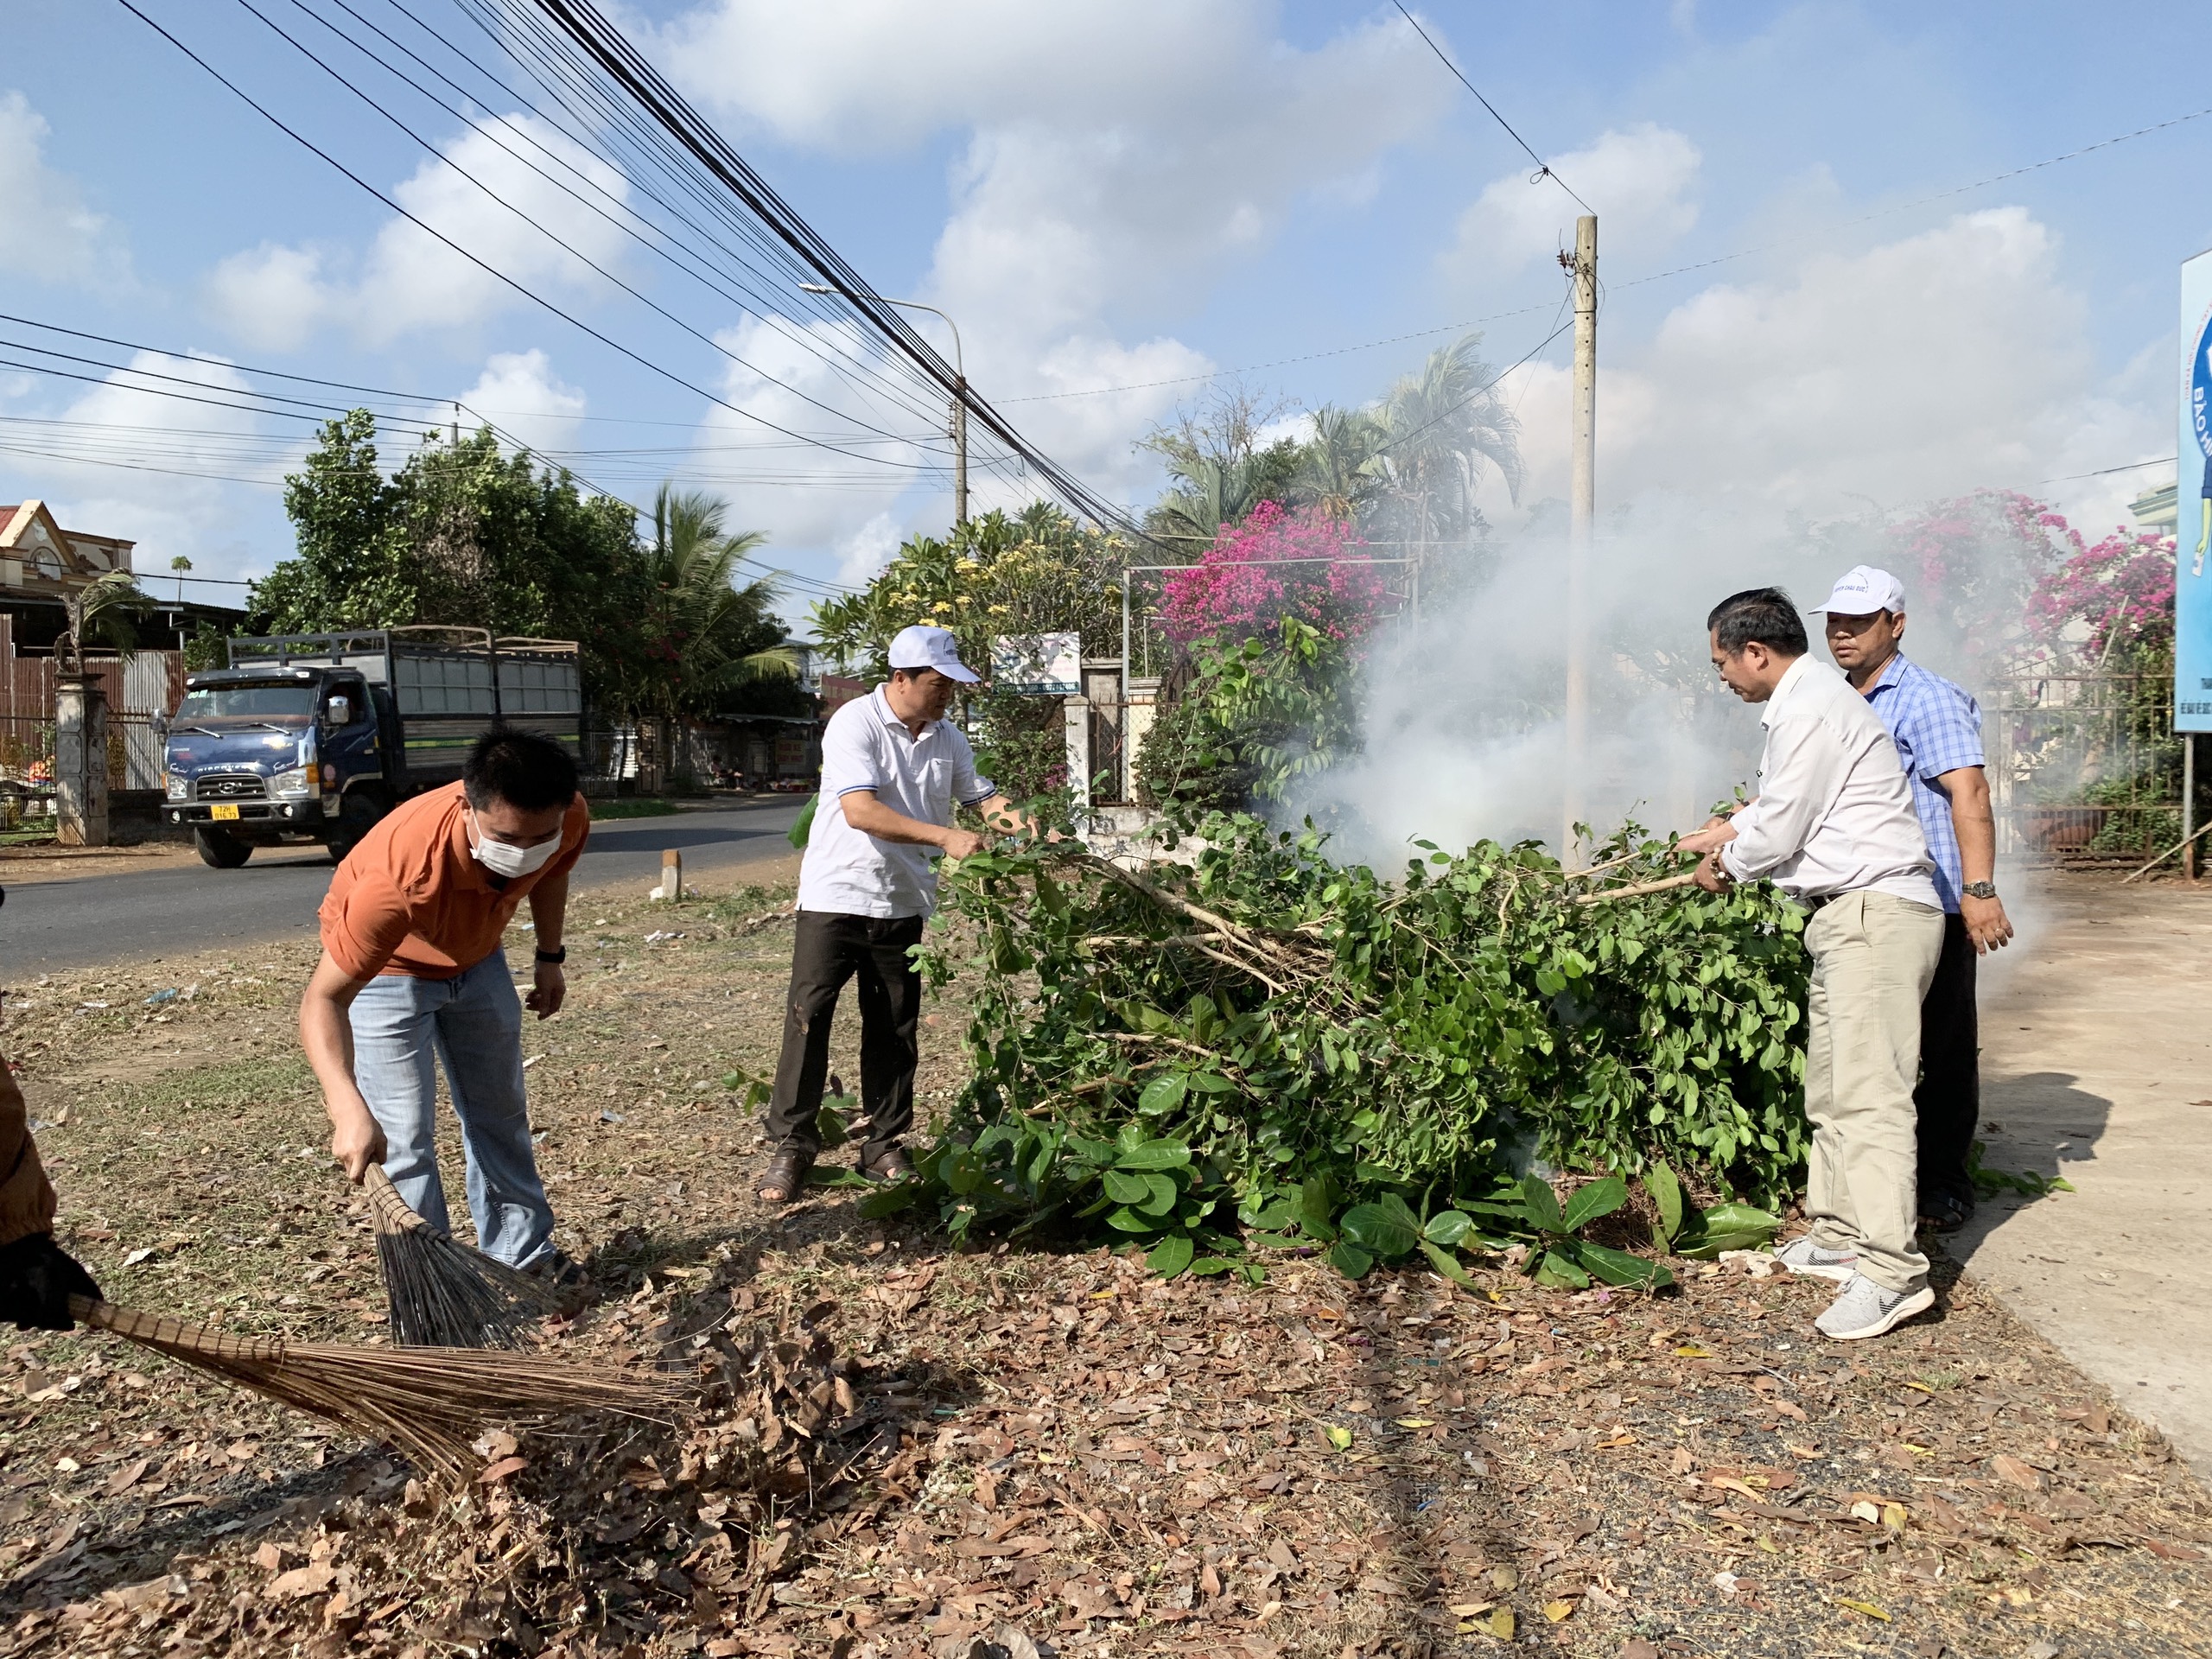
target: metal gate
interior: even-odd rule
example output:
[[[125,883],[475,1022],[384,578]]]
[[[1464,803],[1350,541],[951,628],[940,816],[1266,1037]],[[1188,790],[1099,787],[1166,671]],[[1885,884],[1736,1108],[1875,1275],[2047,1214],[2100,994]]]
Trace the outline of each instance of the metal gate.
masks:
[[[2000,852],[2048,855],[2073,860],[2148,859],[2180,838],[2182,745],[2174,730],[2171,672],[2023,672],[1996,683],[1990,690],[1986,734],[1990,775],[1997,799]]]

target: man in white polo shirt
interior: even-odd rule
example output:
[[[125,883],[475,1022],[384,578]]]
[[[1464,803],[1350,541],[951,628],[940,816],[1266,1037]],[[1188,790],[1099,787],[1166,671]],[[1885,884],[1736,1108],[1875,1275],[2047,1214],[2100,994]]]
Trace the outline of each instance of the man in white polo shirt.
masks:
[[[910,1173],[899,1141],[912,1128],[921,977],[910,959],[937,899],[936,855],[968,856],[985,844],[982,836],[951,824],[955,804],[978,810],[995,827],[1015,829],[1023,822],[977,767],[967,737],[944,717],[959,686],[980,677],[960,661],[950,630],[918,625],[901,631],[889,646],[890,680],[833,714],[824,734],[820,792],[802,864],[794,956],[782,1046],[767,1121],[774,1151],[759,1188],[763,1201],[782,1204],[799,1198],[820,1146],[816,1125],[827,1074],[832,1018],[843,984],[857,976],[861,1020],[861,1105],[868,1122],[858,1166],[871,1179],[898,1180]]]
[[[1944,916],[1930,874],[1933,868],[1896,747],[1880,719],[1838,670],[1810,658],[1804,623],[1785,593],[1769,588],[1731,595],[1708,618],[1710,655],[1723,681],[1744,702],[1766,704],[1759,798],[1677,843],[1702,855],[1698,885],[1719,892],[1739,880],[1769,880],[1813,911],[1803,937],[1812,965],[1804,1072],[1805,1109],[1814,1131],[1805,1205],[1812,1231],[1778,1254],[1792,1271],[1840,1281],[1845,1287],[1815,1325],[1839,1341],[1879,1336],[1934,1303],[1926,1260],[1916,1243],[1916,1086],[1922,1010],[1944,938]]]

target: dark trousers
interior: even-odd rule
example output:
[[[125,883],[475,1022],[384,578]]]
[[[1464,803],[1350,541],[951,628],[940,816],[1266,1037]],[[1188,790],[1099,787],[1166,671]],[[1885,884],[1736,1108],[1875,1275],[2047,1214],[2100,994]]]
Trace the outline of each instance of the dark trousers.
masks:
[[[1979,1117],[1978,1021],[1976,1002],[1977,953],[1960,914],[1947,914],[1943,942],[1936,972],[1923,1005],[1921,1076],[1915,1094],[1917,1122],[1919,1191],[1924,1195],[1942,1194],[1973,1203],[1975,1194],[1967,1170],[1967,1160]]]
[[[924,918],[888,918],[802,911],[798,916],[782,1046],[768,1114],[768,1132],[774,1145],[817,1147],[817,1122],[827,1077],[833,1014],[843,986],[857,976],[861,1026],[861,1105],[870,1122],[861,1156],[868,1157],[893,1145],[912,1127],[921,983],[908,952],[923,939]]]

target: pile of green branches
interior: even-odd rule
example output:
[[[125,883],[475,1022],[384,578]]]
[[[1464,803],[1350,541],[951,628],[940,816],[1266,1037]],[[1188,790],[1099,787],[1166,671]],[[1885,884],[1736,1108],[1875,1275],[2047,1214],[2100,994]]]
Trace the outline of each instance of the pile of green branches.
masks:
[[[1653,1230],[1688,1246],[1745,1242],[1772,1220],[1741,1202],[1685,1215],[1678,1180],[1767,1204],[1788,1193],[1803,1161],[1801,913],[1770,888],[1642,890],[1681,869],[1669,846],[1624,830],[1588,868],[1568,873],[1535,844],[1482,843],[1454,855],[1428,845],[1396,880],[1329,860],[1320,835],[1279,832],[1250,815],[1215,815],[1196,827],[1196,858],[1127,870],[1067,842],[1007,843],[963,861],[944,884],[953,925],[927,962],[932,975],[968,978],[973,1073],[917,1181],[874,1201],[875,1211],[931,1201],[952,1234],[1044,1231],[1146,1244],[1161,1271],[1257,1271],[1253,1247],[1325,1246],[1348,1272],[1420,1250],[1434,1261],[1525,1240],[1529,1261],[1556,1282],[1653,1281],[1661,1270],[1577,1236],[1629,1198],[1624,1177],[1640,1177],[1662,1218]],[[1600,1176],[1556,1201],[1546,1174]]]

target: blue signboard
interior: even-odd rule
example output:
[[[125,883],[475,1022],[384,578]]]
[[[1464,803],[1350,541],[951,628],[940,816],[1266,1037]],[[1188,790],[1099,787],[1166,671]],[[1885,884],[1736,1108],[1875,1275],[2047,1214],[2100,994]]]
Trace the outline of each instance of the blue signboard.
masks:
[[[2184,354],[2181,378],[2177,539],[2175,728],[2181,732],[2212,731],[2212,251],[2186,261],[2182,267],[2181,340]]]

